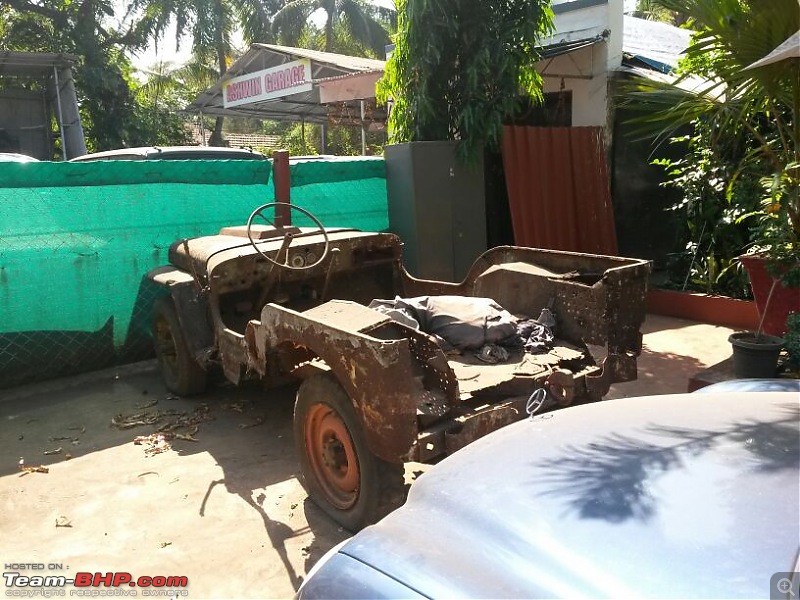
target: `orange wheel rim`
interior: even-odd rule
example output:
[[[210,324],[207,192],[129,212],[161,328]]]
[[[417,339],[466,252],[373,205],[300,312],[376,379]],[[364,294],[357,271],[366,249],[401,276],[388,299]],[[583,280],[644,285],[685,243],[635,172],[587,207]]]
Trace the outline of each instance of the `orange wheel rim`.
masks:
[[[307,414],[304,427],[305,443],[310,464],[313,473],[328,499],[337,509],[344,510],[351,508],[357,500],[360,486],[360,470],[353,440],[344,422],[336,411],[324,404],[314,404]]]

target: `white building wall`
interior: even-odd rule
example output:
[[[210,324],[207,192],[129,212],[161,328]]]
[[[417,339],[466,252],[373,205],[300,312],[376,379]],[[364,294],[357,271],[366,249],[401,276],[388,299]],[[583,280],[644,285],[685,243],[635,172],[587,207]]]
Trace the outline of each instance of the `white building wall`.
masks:
[[[544,78],[544,92],[554,92],[571,89],[573,106],[572,121],[573,126],[601,126],[605,128],[608,143],[611,127],[611,109],[609,97],[609,75],[621,65],[623,37],[623,0],[610,0],[593,4],[589,0],[554,0],[556,34],[541,43],[545,46],[562,42],[583,40],[603,36],[605,41],[539,63],[538,67]]]

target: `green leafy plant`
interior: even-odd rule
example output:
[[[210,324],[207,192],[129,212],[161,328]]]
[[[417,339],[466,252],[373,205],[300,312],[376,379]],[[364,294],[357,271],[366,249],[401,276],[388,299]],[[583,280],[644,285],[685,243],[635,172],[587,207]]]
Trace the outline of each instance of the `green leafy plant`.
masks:
[[[787,330],[784,336],[784,344],[789,356],[788,364],[789,368],[795,372],[800,372],[800,313],[791,313],[787,320]]]
[[[553,14],[548,2],[517,0],[494,1],[438,0],[399,0],[397,4],[398,28],[396,47],[378,87],[379,100],[393,102],[389,123],[391,142],[461,140],[456,153],[465,162],[475,162],[482,156],[485,148],[496,149],[499,145],[504,121],[518,109],[522,94],[541,100],[542,81],[534,66],[539,54],[536,43],[553,29]]]
[[[669,209],[683,216],[683,225],[675,247],[684,250],[668,257],[667,265],[670,278],[667,287],[696,291],[745,299],[752,299],[748,278],[737,257],[745,252],[750,242],[751,228],[757,218],[751,214],[759,208],[759,183],[756,177],[740,177],[734,187],[728,185],[739,159],[731,157],[731,148],[726,151],[718,144],[711,143],[709,132],[702,122],[695,122],[693,134],[671,138],[671,142],[684,149],[684,155],[674,159],[657,159],[652,162],[664,168],[667,180],[661,185],[678,189],[681,199]]]
[[[638,120],[664,139],[674,135],[678,128],[694,123],[704,128],[708,135],[706,146],[729,161],[730,169],[725,174],[725,202],[732,206],[738,201],[738,208],[756,205],[737,217],[737,222],[750,225],[750,251],[762,253],[768,260],[770,272],[780,277],[784,285],[800,285],[800,104],[800,61],[794,58],[754,68],[747,67],[766,55],[800,29],[800,14],[795,0],[774,0],[764,3],[753,0],[658,0],[663,7],[690,16],[688,26],[698,32],[686,52],[687,59],[681,77],[674,84],[637,79],[628,87],[625,104],[646,114]],[[752,190],[752,198],[746,199],[739,189]],[[703,76],[705,82],[699,84],[691,79],[695,75]]]

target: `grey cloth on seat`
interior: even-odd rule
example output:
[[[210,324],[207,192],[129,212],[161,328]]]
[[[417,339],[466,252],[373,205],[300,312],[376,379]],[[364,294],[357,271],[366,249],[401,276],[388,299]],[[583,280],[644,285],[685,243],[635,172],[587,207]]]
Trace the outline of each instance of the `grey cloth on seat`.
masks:
[[[393,316],[393,311],[398,311],[398,321],[408,324],[406,317],[412,317],[422,331],[439,336],[459,350],[479,349],[487,344],[498,344],[516,334],[516,318],[491,299],[459,296],[425,296],[414,298],[387,300],[372,300],[370,307]]]

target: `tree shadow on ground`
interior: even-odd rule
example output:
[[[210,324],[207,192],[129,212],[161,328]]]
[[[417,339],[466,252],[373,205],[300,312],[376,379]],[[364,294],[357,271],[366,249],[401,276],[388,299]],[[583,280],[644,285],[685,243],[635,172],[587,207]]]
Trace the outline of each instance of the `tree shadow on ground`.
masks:
[[[209,406],[214,418],[213,423],[202,424],[197,435],[198,443],[175,441],[173,446],[180,455],[186,456],[202,451],[211,454],[223,471],[223,479],[210,481],[204,500],[198,508],[200,516],[204,516],[206,502],[220,489],[238,496],[260,516],[270,543],[282,561],[284,569],[295,591],[303,581],[303,573],[298,573],[289,555],[288,547],[291,540],[310,531],[314,536],[312,543],[302,549],[303,556],[317,559],[330,548],[350,535],[307,500],[293,503],[288,511],[290,516],[296,511],[305,511],[305,525],[299,529],[292,526],[286,517],[284,492],[269,488],[295,479],[299,467],[295,457],[292,422],[296,386],[288,386],[265,390],[257,383],[238,386],[223,385],[197,397],[194,401]]]
[[[222,470],[222,477],[209,480],[202,501],[195,509],[204,518],[208,502],[221,492],[237,495],[260,516],[269,541],[279,556],[292,586],[297,590],[303,579],[288,553],[289,541],[311,531],[314,541],[302,550],[302,559],[317,559],[331,547],[350,536],[312,503],[301,498],[290,508],[284,494],[290,488],[298,470],[294,449],[292,423],[295,389],[290,386],[267,390],[256,384],[212,386],[207,393],[189,398],[182,398],[166,392],[154,360],[65,379],[48,381],[5,391],[0,407],[0,476],[20,474],[19,461],[22,456],[27,466],[42,465],[51,468],[64,461],[68,454],[76,458],[131,443],[138,436],[158,435],[159,431],[186,436],[170,439],[171,449],[183,458],[200,453],[209,453]],[[164,427],[181,420],[188,424],[168,432]],[[140,424],[121,428],[112,426],[111,421]],[[305,519],[286,519],[305,511]],[[58,453],[44,454],[57,449]]]

